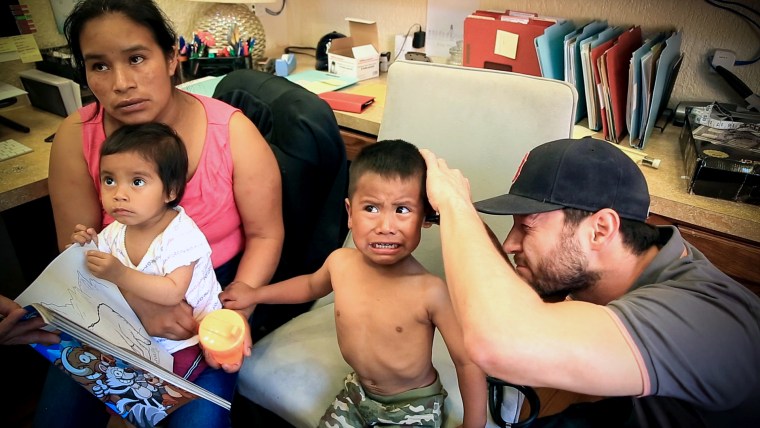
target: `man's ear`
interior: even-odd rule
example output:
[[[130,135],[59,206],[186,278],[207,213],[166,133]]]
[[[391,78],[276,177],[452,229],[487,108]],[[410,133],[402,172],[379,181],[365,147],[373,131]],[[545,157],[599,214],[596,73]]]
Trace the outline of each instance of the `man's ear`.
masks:
[[[593,248],[599,248],[611,242],[618,234],[621,221],[617,212],[609,208],[605,208],[598,211],[590,217],[591,222],[590,225],[591,229],[590,244]]]
[[[352,220],[351,215],[350,202],[349,198],[345,198],[345,207],[347,211],[348,217],[348,224],[347,222],[348,229],[351,229],[352,227]]]

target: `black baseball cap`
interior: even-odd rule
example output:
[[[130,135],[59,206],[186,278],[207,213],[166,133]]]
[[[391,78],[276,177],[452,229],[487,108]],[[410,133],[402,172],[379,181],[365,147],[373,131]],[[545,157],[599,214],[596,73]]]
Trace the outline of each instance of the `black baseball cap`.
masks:
[[[646,180],[638,166],[625,154],[610,143],[589,137],[579,139],[565,139],[549,142],[536,147],[526,155],[513,179],[509,193],[475,203],[476,210],[487,214],[506,215],[523,215],[553,211],[567,207],[593,212],[606,208],[614,209],[620,217],[644,222],[649,214],[650,199]]]

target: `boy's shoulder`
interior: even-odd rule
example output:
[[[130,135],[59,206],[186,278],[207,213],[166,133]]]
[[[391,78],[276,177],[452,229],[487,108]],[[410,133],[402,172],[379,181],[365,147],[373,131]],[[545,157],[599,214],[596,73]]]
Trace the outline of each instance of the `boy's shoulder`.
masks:
[[[356,253],[358,250],[354,248],[346,247],[342,247],[332,251],[328,257],[328,259],[333,258],[341,258],[348,257]]]

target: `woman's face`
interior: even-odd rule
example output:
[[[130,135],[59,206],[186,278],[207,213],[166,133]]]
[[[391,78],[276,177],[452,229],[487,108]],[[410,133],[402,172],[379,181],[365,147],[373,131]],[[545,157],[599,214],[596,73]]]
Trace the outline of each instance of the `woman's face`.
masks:
[[[169,101],[172,91],[171,77],[176,69],[176,56],[167,58],[148,28],[133,21],[119,13],[110,13],[91,20],[84,25],[80,39],[88,85],[108,114],[117,121],[126,124],[132,124],[153,121],[159,121]]]

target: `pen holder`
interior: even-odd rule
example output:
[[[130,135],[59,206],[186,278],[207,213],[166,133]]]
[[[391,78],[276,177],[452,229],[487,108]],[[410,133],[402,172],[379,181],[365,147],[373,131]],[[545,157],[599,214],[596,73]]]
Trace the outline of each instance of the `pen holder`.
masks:
[[[182,63],[183,70],[183,74],[190,80],[208,76],[222,76],[238,69],[243,69],[250,68],[250,58],[241,56],[235,57],[207,57],[189,58],[189,60]]]
[[[200,341],[204,349],[211,353],[216,361],[221,364],[232,364],[240,362],[242,359],[245,329],[245,320],[237,313],[228,309],[220,309],[210,313],[204,317],[200,324],[199,331],[199,335]]]

